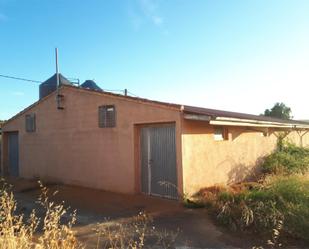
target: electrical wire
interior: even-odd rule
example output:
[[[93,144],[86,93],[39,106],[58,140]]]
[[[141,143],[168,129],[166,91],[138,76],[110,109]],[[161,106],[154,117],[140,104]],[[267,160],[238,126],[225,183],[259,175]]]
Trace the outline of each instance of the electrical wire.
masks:
[[[102,89],[103,91],[110,92],[115,92],[124,94],[125,90],[123,89],[118,89],[114,90],[108,89]],[[140,97],[135,94],[131,92],[127,91],[127,93],[134,97]]]
[[[102,89],[103,91],[112,92],[124,92],[124,90],[120,89],[113,90],[109,89]]]
[[[23,78],[12,76],[11,76],[0,74],[0,77],[11,79],[19,80],[24,81],[35,83],[41,83],[41,81],[34,80]]]
[[[28,82],[37,83],[41,83],[41,81],[34,80],[30,79],[23,78],[12,76],[0,74],[0,77],[11,79],[24,81]],[[121,89],[117,89],[113,90],[109,89],[103,89],[104,91],[111,92],[115,92],[124,93],[125,90]],[[131,92],[127,91],[131,96],[138,97],[140,97]],[[76,80],[75,77],[74,79]],[[73,79],[72,77],[71,79]],[[79,82],[79,79],[78,80]]]

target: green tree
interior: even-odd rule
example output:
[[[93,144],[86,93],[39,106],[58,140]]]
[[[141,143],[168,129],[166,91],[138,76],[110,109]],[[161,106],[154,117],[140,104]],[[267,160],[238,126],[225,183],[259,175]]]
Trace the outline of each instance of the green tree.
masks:
[[[264,116],[275,117],[275,118],[286,119],[292,119],[292,113],[291,108],[286,106],[285,104],[281,102],[282,103],[277,102],[271,109],[266,109],[264,112]]]

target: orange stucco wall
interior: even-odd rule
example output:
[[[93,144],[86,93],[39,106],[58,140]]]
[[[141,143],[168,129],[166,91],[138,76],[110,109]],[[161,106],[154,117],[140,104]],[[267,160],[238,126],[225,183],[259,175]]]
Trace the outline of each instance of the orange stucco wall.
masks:
[[[134,138],[136,139],[136,124],[144,124],[166,122],[176,122],[176,142],[178,177],[179,186],[182,187],[181,150],[181,141],[180,112],[174,109],[149,103],[142,104],[132,100],[97,93],[69,87],[63,87],[60,93],[64,95],[64,110],[56,110],[55,93],[49,96],[39,104],[20,116],[8,122],[4,128],[4,132],[19,131],[19,160],[20,176],[27,178],[39,177],[41,178],[65,183],[90,187],[118,192],[131,193],[136,192],[136,183],[139,182],[136,164],[136,145]],[[98,128],[98,106],[103,105],[109,105],[113,103],[116,107],[117,119],[117,128]],[[36,132],[32,133],[25,132],[25,115],[29,113],[36,113]],[[5,158],[3,158],[3,168],[7,167]]]
[[[275,148],[277,139],[275,133],[271,132],[269,136],[264,137],[262,132],[244,127],[228,127],[228,141],[214,141],[214,127],[205,122],[185,120],[177,109],[146,102],[140,103],[135,100],[92,92],[70,87],[62,87],[61,92],[64,96],[64,110],[57,110],[56,106],[55,93],[49,96],[37,105],[16,118],[11,120],[3,127],[2,160],[2,169],[7,169],[7,132],[19,131],[19,160],[20,176],[27,178],[39,177],[46,180],[57,181],[68,184],[72,184],[119,192],[130,193],[139,192],[139,129],[144,125],[172,122],[176,124],[176,150],[178,181],[179,191],[189,194],[193,194],[201,188],[215,184],[226,184],[240,181],[250,174],[263,156],[267,155]],[[98,106],[115,104],[117,115],[117,126],[113,128],[98,128]],[[36,113],[36,132],[32,133],[25,132],[25,114]],[[287,136],[290,141],[300,145],[300,138],[296,131]],[[309,132],[302,139],[303,146],[309,145]]]
[[[216,184],[226,184],[234,182],[239,182],[245,178],[250,174],[255,172],[255,167],[264,156],[272,152],[276,146],[277,138],[274,132],[265,137],[262,132],[243,127],[228,127],[228,140],[218,141],[214,141],[214,127],[205,122],[183,120],[182,149],[183,175],[184,192],[188,194],[193,194],[203,187],[210,186]],[[299,144],[300,142],[298,132],[292,132],[288,137],[289,141]],[[309,133],[303,137],[303,145],[309,145]]]

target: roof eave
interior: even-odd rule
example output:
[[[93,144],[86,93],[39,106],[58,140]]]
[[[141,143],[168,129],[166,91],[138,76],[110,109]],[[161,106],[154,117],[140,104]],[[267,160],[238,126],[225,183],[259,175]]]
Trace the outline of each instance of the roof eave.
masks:
[[[300,123],[301,124],[282,122],[283,123],[277,122],[265,121],[250,119],[231,118],[229,117],[218,117],[207,115],[192,114],[184,113],[184,119],[198,121],[203,121],[207,122],[211,125],[230,126],[236,126],[255,127],[274,128],[295,129],[308,129],[309,131],[309,124],[307,125]]]
[[[308,129],[309,131],[309,126],[300,125],[294,124],[284,124],[286,123],[278,124],[274,124],[258,122],[243,122],[239,121],[239,122],[228,121],[212,120],[208,123],[212,125],[229,126],[236,126],[255,127],[274,128],[293,129]]]

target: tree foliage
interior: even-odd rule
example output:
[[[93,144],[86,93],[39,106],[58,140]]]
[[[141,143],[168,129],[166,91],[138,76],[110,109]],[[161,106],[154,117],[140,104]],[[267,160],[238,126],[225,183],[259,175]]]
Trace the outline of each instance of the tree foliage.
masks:
[[[264,116],[275,117],[275,118],[286,119],[292,119],[292,113],[291,108],[287,106],[284,103],[280,102],[282,103],[277,102],[271,109],[266,109],[264,112]]]

